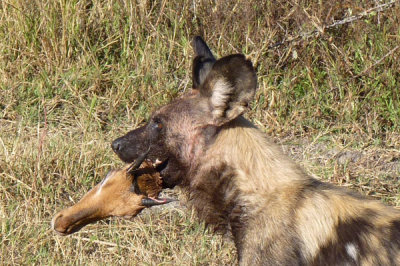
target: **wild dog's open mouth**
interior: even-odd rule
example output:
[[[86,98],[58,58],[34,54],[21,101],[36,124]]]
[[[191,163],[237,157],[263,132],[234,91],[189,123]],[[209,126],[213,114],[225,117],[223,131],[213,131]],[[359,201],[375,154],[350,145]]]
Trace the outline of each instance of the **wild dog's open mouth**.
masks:
[[[161,184],[163,188],[169,188],[168,184],[167,186],[166,184],[165,175],[169,175],[167,173],[167,169],[169,161],[168,157],[167,159],[160,161],[162,160],[157,159],[153,162],[153,166],[160,175],[160,176],[162,183],[163,184]]]
[[[132,165],[128,168],[128,172],[133,175],[132,191],[137,194],[145,195],[146,197],[142,199],[142,205],[146,207],[151,207],[153,206],[166,204],[170,202],[175,201],[175,199],[165,198],[159,198],[158,196],[162,189],[164,188],[163,183],[163,175],[162,177],[163,170],[165,170],[168,164],[168,159],[162,161],[158,159],[152,160],[145,158],[147,156],[147,152],[138,157]]]
[[[172,157],[165,157],[161,160],[157,159],[153,159],[151,160],[152,164],[155,169],[160,175],[162,182],[162,188],[165,189],[171,189],[180,184],[181,181],[185,175],[186,171],[186,170],[185,166],[180,164],[177,160]]]
[[[166,170],[166,168],[168,164],[168,160],[169,162],[168,157],[166,160],[162,161],[158,159],[155,160],[155,162],[153,162],[153,165],[158,172],[160,173],[162,179],[162,173],[165,168]]]

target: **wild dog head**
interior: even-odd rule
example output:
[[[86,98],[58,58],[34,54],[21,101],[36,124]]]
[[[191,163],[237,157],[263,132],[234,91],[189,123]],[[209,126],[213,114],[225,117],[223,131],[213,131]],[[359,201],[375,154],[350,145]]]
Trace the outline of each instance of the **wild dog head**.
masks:
[[[52,228],[58,233],[62,235],[67,235],[76,232],[86,225],[93,222],[109,217],[114,216],[128,218],[132,218],[142,211],[144,208],[167,203],[171,201],[170,199],[156,199],[161,189],[161,181],[159,173],[154,169],[150,163],[145,161],[139,169],[138,159],[136,162],[121,169],[114,170],[110,171],[104,179],[92,189],[76,204],[57,213],[52,220]],[[143,158],[139,159],[139,161],[143,161]]]
[[[172,187],[181,183],[189,170],[194,168],[198,159],[207,147],[211,144],[222,127],[242,114],[254,96],[257,83],[255,72],[251,63],[241,54],[230,55],[216,60],[206,43],[199,37],[194,37],[193,44],[195,55],[193,62],[192,74],[193,90],[182,97],[173,101],[154,112],[146,124],[113,141],[112,146],[115,153],[125,162],[132,162],[138,157],[147,152],[147,158],[154,162],[159,162],[158,168],[163,179],[164,187]]]

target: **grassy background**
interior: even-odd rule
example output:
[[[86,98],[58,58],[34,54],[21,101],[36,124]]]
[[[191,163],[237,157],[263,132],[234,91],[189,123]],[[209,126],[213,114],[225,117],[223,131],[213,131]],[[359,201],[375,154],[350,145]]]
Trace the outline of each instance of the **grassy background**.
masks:
[[[192,54],[190,40],[196,34],[202,35],[217,56],[240,52],[246,54],[258,68],[259,88],[255,100],[247,116],[278,143],[311,174],[333,183],[351,187],[395,206],[399,206],[400,148],[400,11],[399,4],[382,12],[374,12],[355,22],[343,25],[273,48],[268,48],[274,44],[321,28],[343,18],[368,10],[380,1],[256,1],[195,1],[59,0],[2,0],[0,7],[0,264],[125,264],[222,265],[235,263],[235,253],[232,243],[212,234],[185,208],[169,208],[147,211],[132,221],[113,219],[92,225],[69,237],[61,237],[50,231],[50,219],[55,212],[74,203],[92,186],[101,180],[110,168],[122,166],[110,148],[110,141],[138,125],[156,108],[191,88],[190,74]]]

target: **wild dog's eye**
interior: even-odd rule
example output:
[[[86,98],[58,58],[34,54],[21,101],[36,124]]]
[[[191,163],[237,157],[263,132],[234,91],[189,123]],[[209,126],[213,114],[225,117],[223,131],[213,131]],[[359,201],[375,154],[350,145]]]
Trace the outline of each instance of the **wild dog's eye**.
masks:
[[[155,125],[157,129],[161,130],[163,128],[163,124],[162,123],[158,123]]]
[[[154,119],[153,117],[152,125],[152,129],[159,131],[162,129],[163,129],[163,124],[160,118],[156,117]]]
[[[163,128],[164,126],[160,118],[155,117],[155,118],[152,119],[149,125],[149,137],[151,142],[155,142],[159,140],[162,134]]]

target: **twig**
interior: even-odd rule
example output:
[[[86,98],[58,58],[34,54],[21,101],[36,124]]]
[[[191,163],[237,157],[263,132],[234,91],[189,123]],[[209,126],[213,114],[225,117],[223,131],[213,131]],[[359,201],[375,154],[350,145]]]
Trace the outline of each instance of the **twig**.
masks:
[[[326,29],[333,28],[339,25],[347,24],[360,19],[370,14],[375,11],[377,12],[381,12],[389,8],[393,7],[393,5],[397,2],[399,2],[399,0],[396,0],[383,4],[377,6],[369,9],[357,15],[351,16],[339,21],[335,21],[334,23],[330,25],[325,27]]]
[[[40,135],[40,130],[38,134],[41,136],[39,136],[38,147],[38,151],[37,162],[38,170],[40,170],[40,159],[43,149],[43,145],[45,138],[47,134],[48,123],[47,120],[47,112],[46,107],[44,104],[44,99],[43,101],[43,105],[44,121],[44,125],[42,133]]]
[[[1,173],[0,176],[4,176],[9,178],[15,181],[23,186],[29,190],[36,193],[38,192],[33,189],[28,185],[17,178],[13,176],[6,173]]]
[[[397,46],[391,50],[381,58],[373,64],[372,65],[368,67],[360,73],[353,77],[354,79],[362,76],[373,68],[377,65],[378,65],[386,58],[390,55],[394,53],[400,46],[399,45]]]
[[[303,33],[298,34],[298,35],[279,42],[274,43],[266,48],[269,50],[279,47],[285,44],[293,42],[297,40],[310,38],[310,37],[318,35],[329,29],[335,28],[338,26],[350,23],[361,19],[369,15],[373,12],[381,12],[389,8],[392,8],[396,3],[400,2],[400,0],[395,0],[390,2],[376,6],[365,11],[360,13],[360,14],[347,17],[341,20],[335,20],[332,24],[325,26],[318,26],[313,20],[312,23],[318,28],[309,32]]]
[[[130,249],[130,247],[120,245],[110,242],[103,241],[99,240],[92,240],[88,238],[76,236],[72,236],[72,238],[79,240],[90,242],[98,244],[103,245],[114,247],[119,247],[123,248]]]

